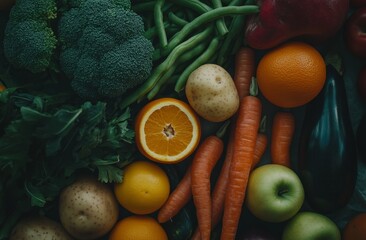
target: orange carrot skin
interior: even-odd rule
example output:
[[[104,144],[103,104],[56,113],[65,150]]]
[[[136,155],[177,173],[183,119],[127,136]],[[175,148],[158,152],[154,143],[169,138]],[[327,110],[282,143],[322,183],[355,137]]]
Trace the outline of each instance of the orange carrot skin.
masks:
[[[224,203],[227,186],[229,179],[230,165],[232,157],[233,151],[233,147],[229,147],[235,142],[229,140],[234,139],[234,136],[231,136],[230,135],[224,162],[212,194],[212,228],[216,227],[220,220],[221,219],[224,207]],[[263,133],[258,133],[255,149],[253,162],[252,169],[259,163],[267,147],[268,141],[268,137]],[[201,238],[197,228],[192,236],[191,240],[200,240]]]
[[[230,171],[229,180],[226,192],[223,215],[221,239],[226,240],[235,239],[236,234],[241,213],[250,172],[251,171],[254,159],[254,151],[260,123],[262,108],[261,102],[258,97],[250,96],[245,96],[241,102],[239,107],[235,134],[233,156]]]
[[[233,153],[234,138],[236,115],[233,117],[233,121],[228,142],[226,146],[226,152],[223,165],[218,178],[212,194],[212,229],[216,226],[221,219],[224,207],[224,203],[227,185],[229,180],[229,176],[231,161]],[[248,47],[243,47],[236,53],[235,60],[235,69],[234,76],[233,80],[239,95],[240,101],[244,97],[250,95],[250,86],[252,78],[255,72],[255,52],[252,48]],[[197,228],[190,240],[197,240],[202,239]],[[264,151],[262,143],[259,150],[257,156],[261,156],[260,152]]]
[[[252,169],[259,163],[267,147],[268,143],[268,138],[266,134],[262,133],[258,133],[256,141],[256,144],[254,153],[254,157],[252,167]]]
[[[289,167],[291,166],[291,162],[290,155],[291,145],[294,134],[295,128],[295,119],[293,113],[280,111],[275,113],[273,120],[272,127],[271,146],[270,151],[271,149],[271,159],[272,163],[279,164]]]
[[[200,146],[197,150],[194,156],[192,163],[191,175],[192,185],[192,191],[193,201],[196,208],[196,212],[199,231],[200,231],[201,239],[205,240],[209,240],[211,235],[211,230],[212,208],[211,198],[210,179],[212,171],[217,162],[220,158],[222,154],[224,147],[224,142],[218,137],[213,135],[208,137],[202,142]]]
[[[169,196],[167,200],[164,204],[159,210],[157,217],[157,219],[159,223],[163,223],[174,217],[191,199],[192,198],[191,183],[191,165],[187,170],[185,174],[176,187]]]
[[[235,63],[234,82],[236,87],[238,91],[239,97],[241,100],[244,96],[248,96],[252,77],[254,76],[255,70],[255,52],[252,48],[248,47],[241,47],[236,54],[235,59]]]

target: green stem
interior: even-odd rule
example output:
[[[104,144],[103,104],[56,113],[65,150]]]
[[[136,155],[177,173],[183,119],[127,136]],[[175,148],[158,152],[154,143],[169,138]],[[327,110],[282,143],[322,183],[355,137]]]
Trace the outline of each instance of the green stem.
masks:
[[[258,85],[255,77],[252,77],[252,78],[250,86],[249,92],[251,96],[257,96],[258,94]]]
[[[217,131],[216,134],[216,136],[222,139],[226,133],[227,130],[229,125],[230,125],[231,121],[230,120],[226,120],[220,127]]]

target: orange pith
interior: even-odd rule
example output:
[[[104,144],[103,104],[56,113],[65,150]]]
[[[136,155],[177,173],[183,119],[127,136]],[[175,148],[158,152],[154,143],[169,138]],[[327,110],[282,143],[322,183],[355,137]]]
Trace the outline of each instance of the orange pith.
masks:
[[[166,163],[174,163],[183,160],[194,151],[198,144],[201,133],[199,119],[187,103],[177,99],[171,98],[162,98],[150,102],[141,109],[136,119],[136,143],[141,153],[151,160]]]

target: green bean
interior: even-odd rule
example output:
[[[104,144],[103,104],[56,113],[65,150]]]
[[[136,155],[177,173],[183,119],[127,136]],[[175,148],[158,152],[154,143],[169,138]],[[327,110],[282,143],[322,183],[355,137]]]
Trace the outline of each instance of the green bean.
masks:
[[[213,38],[205,52],[202,54],[185,69],[178,79],[175,85],[175,90],[176,92],[180,92],[184,87],[189,76],[193,71],[203,64],[207,63],[214,55],[218,47],[220,42],[218,37],[214,37],[216,38]]]
[[[223,36],[227,34],[228,33],[228,29],[225,22],[223,18],[219,19],[218,19],[216,23],[217,24],[217,28],[220,36]],[[212,0],[212,4],[214,7],[215,8],[219,8],[223,7],[221,0]]]
[[[155,84],[155,85],[150,91],[147,95],[147,99],[150,100],[154,98],[158,93],[163,85],[167,82],[169,81],[170,77],[174,74],[176,67],[174,66],[170,68],[160,77],[159,81]]]
[[[169,12],[168,17],[170,21],[174,24],[178,26],[182,26],[181,27],[187,24],[189,22],[184,19],[178,16],[172,12]]]
[[[130,105],[143,98],[155,85],[162,75],[172,67],[173,67],[177,60],[179,56],[180,56],[187,51],[206,39],[213,31],[213,27],[209,27],[202,31],[203,32],[198,33],[180,44],[175,48],[173,50],[164,61],[157,66],[147,80],[130,94],[124,98],[120,104],[120,109],[124,109]]]
[[[196,11],[201,14],[209,11],[213,9],[212,8],[204,3],[198,0],[172,0],[175,2],[182,5],[182,6],[190,8]],[[224,21],[222,20],[218,20],[216,23],[217,28],[220,35],[222,36],[226,34],[227,32],[228,31]],[[220,0],[212,0],[218,3],[217,6],[217,7],[215,5],[215,8],[219,7],[222,7],[222,3],[221,6],[219,3],[221,3]]]
[[[165,2],[165,0],[157,0],[154,7],[154,15],[155,25],[157,28],[158,37],[160,42],[160,44],[162,47],[166,46],[168,42],[165,30],[164,23],[162,8]]]
[[[250,5],[254,4],[257,2],[254,0],[245,0],[247,1],[239,0],[233,0],[227,5],[230,6],[235,6]]]
[[[213,9],[212,8],[204,3],[198,0],[170,0],[173,2],[180,5],[185,7],[188,8],[192,9],[197,12],[201,14],[209,11]]]
[[[232,48],[232,42],[244,28],[244,24],[246,16],[242,15],[238,16],[235,16],[232,21],[230,25],[230,30],[223,43],[218,54],[218,64],[221,65],[225,62],[227,57],[230,53],[230,48]]]
[[[157,27],[155,26],[153,27],[152,27],[146,30],[144,34],[145,37],[150,40],[154,40],[153,39],[157,34]],[[164,22],[164,28],[168,28],[170,24],[168,22]]]
[[[185,63],[186,63],[190,61],[201,54],[206,48],[208,44],[204,41],[193,48],[193,49],[189,50],[180,56],[176,61],[175,66],[168,70],[168,72],[161,77],[157,82],[150,92],[148,93],[147,98],[150,100],[156,96],[166,84],[170,79],[171,76],[175,73],[180,73],[185,70],[181,70],[180,68],[186,69],[187,67]]]
[[[244,3],[247,1],[243,0],[233,0],[227,5],[230,6],[237,6],[248,5]]]
[[[207,42],[205,41],[196,46],[190,50],[181,55],[177,60],[177,64],[181,64],[190,61],[194,58],[198,56],[205,50],[207,46]]]
[[[171,25],[167,28],[166,29],[167,34],[172,35],[176,34],[181,28],[180,28],[175,25]]]
[[[165,47],[161,49],[161,56],[165,56],[171,52],[183,39],[193,31],[199,28],[203,27],[203,25],[209,22],[225,16],[232,15],[239,15],[244,14],[242,15],[258,12],[259,8],[255,5],[248,5],[244,6],[237,7],[233,6],[230,6],[214,9],[208,12],[204,13],[197,17],[192,21],[185,25],[170,41]]]

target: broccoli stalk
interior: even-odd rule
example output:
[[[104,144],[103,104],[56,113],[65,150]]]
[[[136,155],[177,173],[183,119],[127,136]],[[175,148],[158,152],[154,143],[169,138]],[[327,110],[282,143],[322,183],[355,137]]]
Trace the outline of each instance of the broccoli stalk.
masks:
[[[5,31],[4,44],[4,54],[8,61],[17,68],[21,69],[25,69],[35,73],[43,72],[51,66],[52,62],[52,58],[55,52],[57,41],[56,37],[51,26],[57,15],[57,11],[56,0],[17,0],[11,10]]]
[[[68,4],[69,9],[63,9],[58,25],[58,34],[60,46],[60,65],[61,69],[71,81],[71,86],[80,97],[87,99],[98,99],[113,98],[121,96],[129,90],[144,82],[150,74],[152,67],[152,55],[154,50],[152,43],[148,39],[144,37],[144,26],[142,18],[137,14],[131,10],[131,2],[127,0],[65,0]]]

